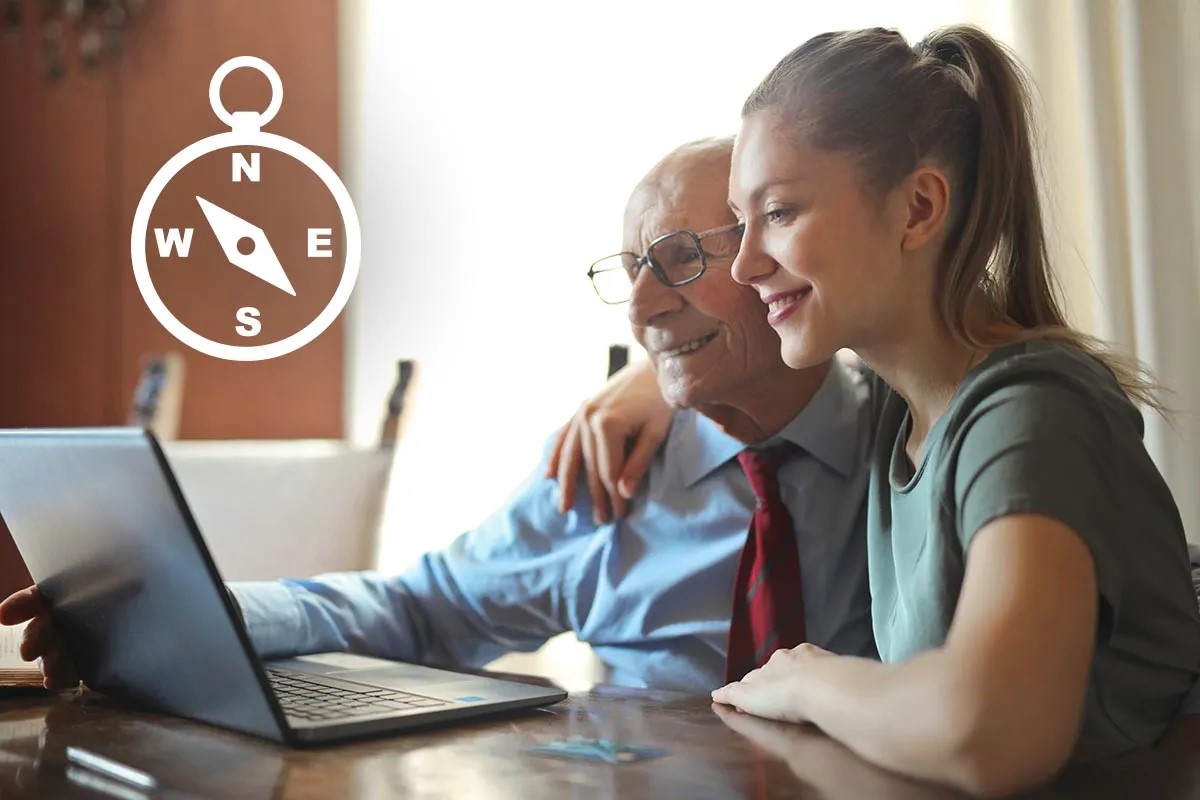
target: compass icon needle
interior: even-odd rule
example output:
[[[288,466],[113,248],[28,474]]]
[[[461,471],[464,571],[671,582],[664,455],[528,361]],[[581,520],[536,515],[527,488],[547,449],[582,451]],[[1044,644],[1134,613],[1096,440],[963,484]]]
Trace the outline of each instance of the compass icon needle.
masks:
[[[295,297],[296,292],[262,229],[197,195],[197,200],[228,261],[233,265]]]

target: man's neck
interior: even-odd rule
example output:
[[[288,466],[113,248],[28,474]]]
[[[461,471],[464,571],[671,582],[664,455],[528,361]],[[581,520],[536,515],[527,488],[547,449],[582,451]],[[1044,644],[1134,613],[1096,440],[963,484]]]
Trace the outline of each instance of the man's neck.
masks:
[[[728,435],[746,444],[755,444],[776,435],[802,410],[806,407],[823,383],[831,366],[831,361],[818,366],[802,370],[784,369],[750,386],[724,403],[696,406],[694,410],[712,420]]]

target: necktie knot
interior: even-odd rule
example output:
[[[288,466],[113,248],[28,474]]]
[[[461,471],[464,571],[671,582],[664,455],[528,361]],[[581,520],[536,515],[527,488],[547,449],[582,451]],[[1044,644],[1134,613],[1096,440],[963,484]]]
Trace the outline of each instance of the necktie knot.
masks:
[[[785,442],[766,448],[754,449],[748,448],[739,453],[737,457],[755,495],[760,502],[766,502],[777,495],[778,491],[777,477],[780,466],[797,449],[790,443]]]

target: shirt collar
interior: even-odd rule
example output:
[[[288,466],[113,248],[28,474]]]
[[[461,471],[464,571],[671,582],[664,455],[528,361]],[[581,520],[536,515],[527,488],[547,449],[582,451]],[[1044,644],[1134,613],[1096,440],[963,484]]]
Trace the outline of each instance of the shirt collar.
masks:
[[[792,442],[845,478],[855,472],[860,435],[861,376],[834,357],[826,378],[805,407],[775,437]],[[676,414],[667,441],[667,454],[669,459],[680,466],[685,487],[690,487],[734,457],[746,447],[744,443],[724,433],[713,421],[694,411],[684,410]]]

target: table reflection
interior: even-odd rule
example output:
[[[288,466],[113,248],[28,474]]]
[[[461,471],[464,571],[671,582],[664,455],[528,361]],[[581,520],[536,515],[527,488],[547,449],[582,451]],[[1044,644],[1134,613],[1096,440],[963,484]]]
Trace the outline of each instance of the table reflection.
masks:
[[[870,764],[853,754],[850,750],[811,727],[767,720],[734,710],[727,706],[713,704],[714,713],[732,730],[749,740],[764,754],[784,762],[796,778],[822,798],[856,800],[860,798],[891,798],[895,800],[937,800],[941,798],[958,798],[967,796],[950,789],[911,780]]]
[[[188,723],[166,724],[157,715],[116,710],[114,703],[94,694],[65,694],[43,704],[5,713],[0,705],[0,797],[115,797],[133,800],[149,797],[210,797],[235,790],[237,795],[252,800],[278,798],[284,767],[283,753],[270,744]],[[159,781],[159,789],[151,794],[91,770],[67,763],[66,746],[80,747],[90,752],[148,773]]]
[[[952,790],[909,780],[869,764],[811,727],[775,723],[712,705],[705,696],[601,686],[550,707],[329,747],[295,749],[178,718],[137,710],[92,693],[66,693],[57,697],[0,701],[0,798],[46,797],[144,799],[142,792],[67,764],[65,747],[78,747],[153,775],[160,785],[153,797],[290,800],[294,798],[469,797],[474,800],[582,797],[723,798],[895,798],[899,800],[960,797]],[[1200,797],[1200,717],[1190,717],[1157,749],[1099,763],[1074,765],[1036,798]],[[663,757],[621,765],[547,757],[529,752],[530,747],[573,736],[608,739],[627,744],[668,749]]]

